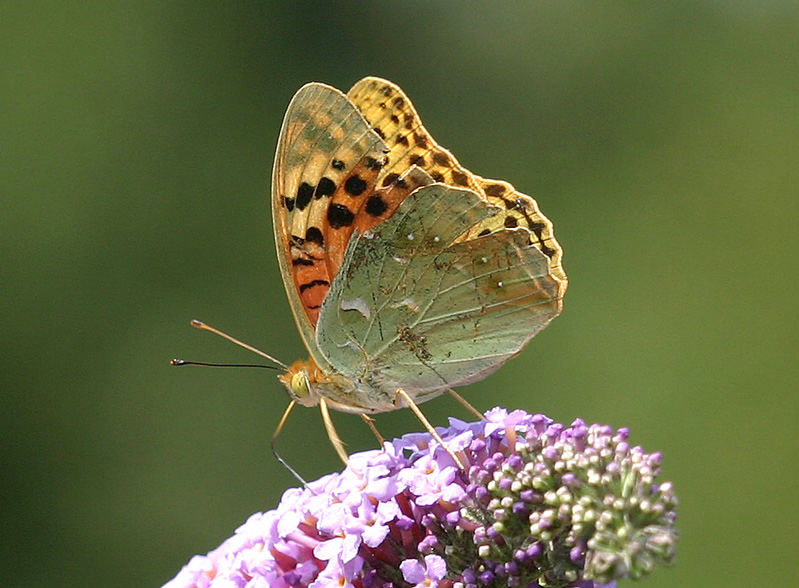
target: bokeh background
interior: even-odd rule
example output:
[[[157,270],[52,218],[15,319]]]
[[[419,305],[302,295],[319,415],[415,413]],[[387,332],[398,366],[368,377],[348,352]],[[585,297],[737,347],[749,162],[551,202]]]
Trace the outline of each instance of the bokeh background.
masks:
[[[555,225],[570,279],[564,314],[495,376],[460,391],[481,409],[498,405],[632,428],[632,441],[665,454],[663,479],[673,479],[681,499],[678,563],[648,578],[647,586],[782,585],[796,573],[797,266],[799,197],[799,11],[795,2],[710,1],[659,3],[293,3],[141,2],[111,3],[5,2],[0,9],[0,143],[2,364],[0,554],[5,586],[156,586],[172,577],[192,555],[213,549],[253,512],[272,508],[294,480],[268,453],[269,439],[287,399],[270,371],[169,368],[168,358],[252,362],[250,354],[188,326],[189,318],[201,318],[287,361],[306,356],[285,299],[275,259],[268,199],[272,157],[284,109],[296,89],[314,79],[345,89],[365,74],[386,76],[406,89],[433,135],[475,173],[507,180],[534,196]],[[280,441],[284,456],[310,479],[341,467],[313,410],[297,410]],[[356,416],[335,416],[351,450],[371,448],[375,442]],[[409,411],[378,417],[383,434],[394,436],[420,428]],[[444,397],[424,406],[434,424],[465,413]]]

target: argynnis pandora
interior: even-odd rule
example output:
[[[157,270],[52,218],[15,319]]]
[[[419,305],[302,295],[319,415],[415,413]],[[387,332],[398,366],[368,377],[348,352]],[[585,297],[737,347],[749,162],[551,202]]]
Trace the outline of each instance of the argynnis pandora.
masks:
[[[376,77],[363,78],[345,94],[322,83],[309,83],[298,91],[288,107],[279,138],[272,179],[272,207],[279,264],[293,314],[311,358],[296,362],[280,378],[293,399],[280,424],[295,404],[319,405],[337,452],[346,457],[330,421],[327,407],[363,415],[393,410],[407,404],[420,416],[416,405],[458,386],[480,380],[496,370],[560,313],[567,280],[561,265],[562,250],[554,238],[550,221],[539,212],[536,202],[506,182],[484,179],[469,172],[427,133],[409,99],[397,85]]]

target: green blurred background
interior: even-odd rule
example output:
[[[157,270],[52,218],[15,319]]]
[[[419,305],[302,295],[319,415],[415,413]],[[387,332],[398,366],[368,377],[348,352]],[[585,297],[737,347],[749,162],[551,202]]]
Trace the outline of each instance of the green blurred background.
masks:
[[[328,5],[254,2],[4,3],[0,9],[0,194],[2,198],[2,422],[2,564],[5,586],[153,586],[169,580],[191,556],[214,548],[253,512],[273,508],[293,479],[268,453],[269,439],[287,398],[269,371],[169,368],[168,358],[250,362],[254,357],[188,325],[189,318],[203,319],[289,362],[306,355],[285,301],[274,253],[267,197],[272,159],[284,108],[300,85],[316,79],[344,89],[366,74],[386,76],[406,89],[435,138],[478,174],[505,179],[534,196],[555,225],[570,279],[564,314],[494,377],[460,391],[480,409],[498,405],[632,428],[632,441],[665,454],[663,479],[673,479],[681,499],[678,564],[653,574],[647,586],[781,585],[796,572],[797,284],[799,153],[799,12],[796,3],[737,1],[656,3],[373,3]],[[340,467],[315,410],[298,410],[280,441],[285,457],[310,479]],[[353,451],[375,445],[358,418],[340,414],[335,419]],[[409,410],[380,416],[377,424],[388,437],[420,429]],[[434,424],[466,413],[443,397],[424,406]]]

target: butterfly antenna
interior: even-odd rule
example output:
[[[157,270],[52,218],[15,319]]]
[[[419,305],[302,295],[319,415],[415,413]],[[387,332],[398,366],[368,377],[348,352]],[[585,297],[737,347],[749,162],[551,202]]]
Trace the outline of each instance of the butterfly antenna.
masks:
[[[208,331],[215,334],[257,354],[271,361],[284,369],[288,370],[288,366],[275,358],[221,331],[198,320],[192,320],[190,324],[194,327],[199,329]]]
[[[176,358],[170,360],[170,364],[174,366],[179,366],[192,365],[210,367],[225,367],[248,368],[260,368],[276,370],[278,367],[269,365],[253,364],[224,364],[204,362],[189,361]]]

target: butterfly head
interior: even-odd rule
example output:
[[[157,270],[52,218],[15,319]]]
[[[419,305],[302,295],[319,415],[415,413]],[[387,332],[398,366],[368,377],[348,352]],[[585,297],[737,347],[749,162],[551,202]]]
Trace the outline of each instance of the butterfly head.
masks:
[[[286,388],[291,398],[299,404],[306,406],[313,406],[318,404],[318,394],[315,393],[313,384],[318,378],[320,370],[316,364],[311,358],[307,360],[299,360],[295,362],[282,374],[277,377]]]

